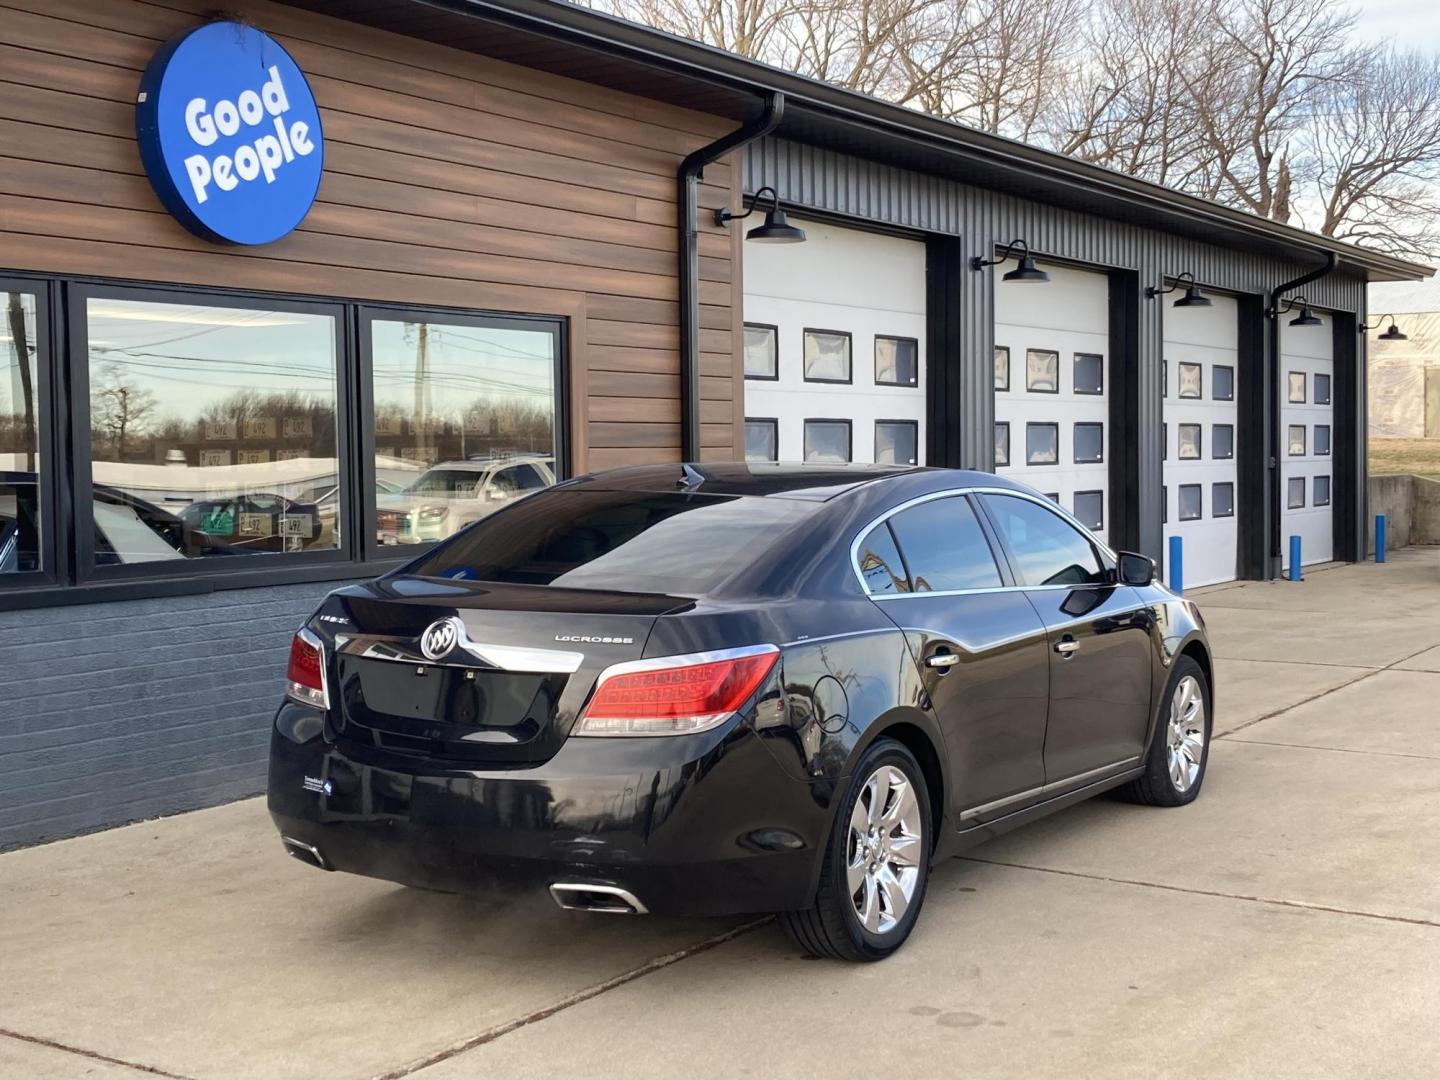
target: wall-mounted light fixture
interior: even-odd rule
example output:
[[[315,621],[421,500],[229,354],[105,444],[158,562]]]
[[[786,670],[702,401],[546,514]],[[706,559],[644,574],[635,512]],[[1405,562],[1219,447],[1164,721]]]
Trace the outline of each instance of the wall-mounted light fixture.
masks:
[[[1277,318],[1286,311],[1294,310],[1297,304],[1300,310],[1297,317],[1289,321],[1289,325],[1299,327],[1322,326],[1323,322],[1319,317],[1315,316],[1309,307],[1307,299],[1303,295],[1277,301],[1275,306],[1265,312],[1268,318]]]
[[[1031,255],[1026,241],[1018,239],[1010,242],[997,258],[987,260],[977,256],[971,257],[971,268],[976,272],[987,266],[999,265],[1018,253],[1018,266],[1003,275],[1002,280],[1009,282],[1049,282],[1050,275],[1036,266],[1034,259]]]
[[[1377,340],[1386,341],[1407,341],[1409,336],[1400,331],[1393,315],[1381,315],[1375,324],[1361,323],[1359,330],[1362,334],[1370,330],[1376,329],[1383,325],[1387,318],[1390,322],[1390,327],[1383,333],[1377,336]]]
[[[1179,289],[1182,283],[1187,283],[1184,295],[1174,301],[1172,306],[1177,308],[1200,307],[1213,307],[1212,301],[1202,293],[1195,281],[1194,273],[1187,271],[1177,276],[1169,286],[1163,288],[1152,286],[1146,288],[1146,298],[1151,299],[1174,292]]]
[[[777,192],[772,186],[764,186],[747,199],[747,207],[744,213],[737,214],[725,209],[715,209],[714,218],[716,225],[724,226],[733,220],[744,220],[754,213],[759,203],[768,193],[770,208],[766,213],[764,223],[749,230],[746,235],[747,240],[764,243],[802,243],[806,238],[803,230],[788,223],[785,213],[779,204]]]

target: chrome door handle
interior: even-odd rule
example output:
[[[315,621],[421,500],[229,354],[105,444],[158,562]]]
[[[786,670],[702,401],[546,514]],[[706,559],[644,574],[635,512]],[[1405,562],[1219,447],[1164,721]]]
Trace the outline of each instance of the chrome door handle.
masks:
[[[1059,641],[1054,645],[1054,651],[1059,654],[1067,658],[1080,648],[1080,642],[1071,637],[1067,636]]]
[[[938,652],[928,657],[925,662],[928,667],[944,670],[956,665],[960,659],[959,655],[952,652]]]

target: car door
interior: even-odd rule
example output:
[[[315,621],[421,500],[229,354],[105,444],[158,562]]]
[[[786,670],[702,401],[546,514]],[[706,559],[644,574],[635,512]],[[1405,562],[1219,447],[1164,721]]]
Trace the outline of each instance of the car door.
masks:
[[[858,563],[871,595],[906,635],[944,739],[952,784],[951,811],[961,823],[976,823],[1007,813],[1017,796],[1037,790],[1044,782],[1043,756],[1048,696],[1048,646],[1044,625],[1022,592],[1012,588],[975,508],[968,496],[946,494],[902,508],[870,531],[857,549]]]
[[[1045,624],[1049,646],[1050,704],[1044,751],[1046,784],[1061,783],[1129,763],[1141,756],[1149,722],[1152,664],[1151,613],[1133,588],[1118,584],[1091,538],[1041,499],[1015,494],[986,493],[981,498],[1017,581]]]

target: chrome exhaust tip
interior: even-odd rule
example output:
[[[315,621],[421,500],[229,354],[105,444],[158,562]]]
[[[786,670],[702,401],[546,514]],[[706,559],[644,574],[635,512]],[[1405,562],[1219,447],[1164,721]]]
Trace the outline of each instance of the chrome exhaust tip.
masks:
[[[289,836],[282,835],[281,839],[287,852],[290,856],[315,867],[319,869],[329,871],[333,869],[327,863],[317,847]]]
[[[559,907],[565,910],[572,910],[632,915],[648,913],[648,909],[629,891],[615,886],[580,883],[556,883],[549,886],[551,895]]]

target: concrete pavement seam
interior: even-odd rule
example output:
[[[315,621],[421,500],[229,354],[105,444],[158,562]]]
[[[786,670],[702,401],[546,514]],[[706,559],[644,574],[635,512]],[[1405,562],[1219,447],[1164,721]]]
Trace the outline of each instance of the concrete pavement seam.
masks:
[[[1371,669],[1360,675],[1316,694],[1248,721],[1213,737],[1215,739],[1228,738],[1261,722],[1281,715],[1291,710],[1310,703],[1383,672],[1393,670],[1398,665],[1429,651],[1436,646],[1432,643],[1417,651],[1382,667]]]
[[[42,1037],[29,1035],[0,1027],[0,1035],[21,1041],[131,1069],[150,1075],[165,1077],[171,1080],[190,1080],[190,1078],[164,1070],[160,1068],[113,1057],[86,1049],[69,1045]]]
[[[1095,874],[966,856],[960,856],[966,861],[1096,881],[1269,905],[1287,907],[1440,929],[1440,922],[1414,917],[1387,914],[1286,899],[1209,890]]]
[[[1390,756],[1409,759],[1426,760],[1440,760],[1440,755],[1431,755],[1407,753],[1392,751],[1366,750],[1342,747],[1332,747],[1269,741],[1265,740],[1239,738],[1232,741],[1238,744],[1260,745],[1283,748],[1305,749],[1328,752],[1346,753],[1375,756]]]
[[[677,951],[654,958],[634,968],[567,996],[559,1001],[493,1027],[427,1056],[376,1076],[373,1080],[401,1080],[431,1066],[492,1042],[516,1030],[543,1020],[621,986],[759,929],[774,922],[773,916],[767,916],[735,927]]]

